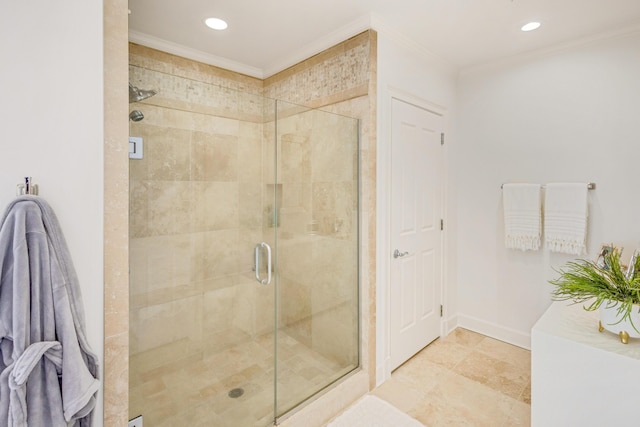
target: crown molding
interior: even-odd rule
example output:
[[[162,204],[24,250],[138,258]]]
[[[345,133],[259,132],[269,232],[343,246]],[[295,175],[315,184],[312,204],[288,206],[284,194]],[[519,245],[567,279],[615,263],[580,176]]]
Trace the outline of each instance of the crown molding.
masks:
[[[579,38],[566,42],[557,44],[552,46],[521,53],[461,68],[459,74],[463,75],[490,69],[492,68],[511,65],[526,61],[549,56],[580,47],[603,40],[627,36],[640,33],[640,24],[633,25]]]
[[[328,34],[317,40],[302,47],[283,59],[272,63],[265,67],[264,72],[265,78],[272,76],[315,55],[367,30],[371,29],[371,19],[369,15],[366,15]]]
[[[129,41],[183,57],[261,79],[269,77],[309,58],[366,30],[372,29],[427,60],[437,64],[451,72],[458,72],[462,75],[498,66],[510,64],[550,55],[591,43],[600,40],[624,36],[640,32],[640,23],[630,26],[577,39],[545,48],[533,50],[526,52],[467,66],[459,67],[421,45],[386,23],[384,19],[374,14],[368,14],[356,20],[297,50],[285,58],[272,63],[262,69],[210,54],[136,31],[129,30]]]
[[[193,49],[143,33],[131,30],[129,32],[129,41],[183,57],[254,77],[264,79],[278,73],[346,40],[371,28],[371,21],[370,16],[366,15],[330,33],[315,41],[304,46],[285,58],[272,63],[263,69],[246,65],[241,63]]]
[[[407,36],[400,31],[386,23],[384,19],[372,13],[371,18],[371,28],[390,39],[397,44],[417,54],[430,62],[436,63],[447,71],[454,73],[458,71],[458,67],[437,54],[436,54]]]
[[[243,74],[260,79],[265,79],[264,74],[262,69],[250,66],[218,56],[213,55],[172,42],[140,32],[129,30],[129,41],[179,56],[218,67]]]

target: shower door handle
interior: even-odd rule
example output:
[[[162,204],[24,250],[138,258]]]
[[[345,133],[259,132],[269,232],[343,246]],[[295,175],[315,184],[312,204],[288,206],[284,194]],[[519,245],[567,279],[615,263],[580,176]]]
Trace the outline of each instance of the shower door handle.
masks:
[[[271,250],[270,246],[265,242],[261,242],[255,246],[254,252],[255,258],[255,276],[257,281],[264,285],[270,284],[271,280],[271,264],[272,266]],[[267,254],[267,278],[263,280],[260,276],[260,249],[265,247]]]

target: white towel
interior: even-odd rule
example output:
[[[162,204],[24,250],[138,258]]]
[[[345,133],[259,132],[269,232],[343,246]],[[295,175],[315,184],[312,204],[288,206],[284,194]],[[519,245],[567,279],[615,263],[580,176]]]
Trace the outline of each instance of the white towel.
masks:
[[[541,205],[540,184],[503,184],[503,199],[505,230],[505,246],[510,249],[518,249],[523,251],[532,250],[538,250],[541,242]]]
[[[545,194],[545,245],[550,251],[577,255],[581,255],[586,252],[587,219],[588,215],[588,183],[556,183],[554,184],[547,184]]]

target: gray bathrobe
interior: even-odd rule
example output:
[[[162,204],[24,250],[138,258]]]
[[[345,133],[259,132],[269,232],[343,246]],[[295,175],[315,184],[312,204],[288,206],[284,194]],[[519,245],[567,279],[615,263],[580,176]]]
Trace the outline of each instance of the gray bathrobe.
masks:
[[[40,197],[22,196],[10,203],[0,223],[0,427],[44,427],[91,426],[92,416],[100,383],[98,379],[98,358],[90,349],[86,338],[84,313],[78,281],[58,221],[49,205]]]

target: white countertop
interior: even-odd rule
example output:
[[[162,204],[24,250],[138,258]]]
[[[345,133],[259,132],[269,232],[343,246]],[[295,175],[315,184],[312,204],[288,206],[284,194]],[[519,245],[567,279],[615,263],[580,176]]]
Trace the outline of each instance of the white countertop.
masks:
[[[629,344],[622,344],[618,335],[608,331],[598,332],[599,311],[587,311],[582,307],[588,304],[573,304],[569,301],[557,301],[552,304],[532,328],[532,332],[542,333],[572,341],[581,344],[597,348],[605,351],[640,360],[640,338],[629,338]]]

